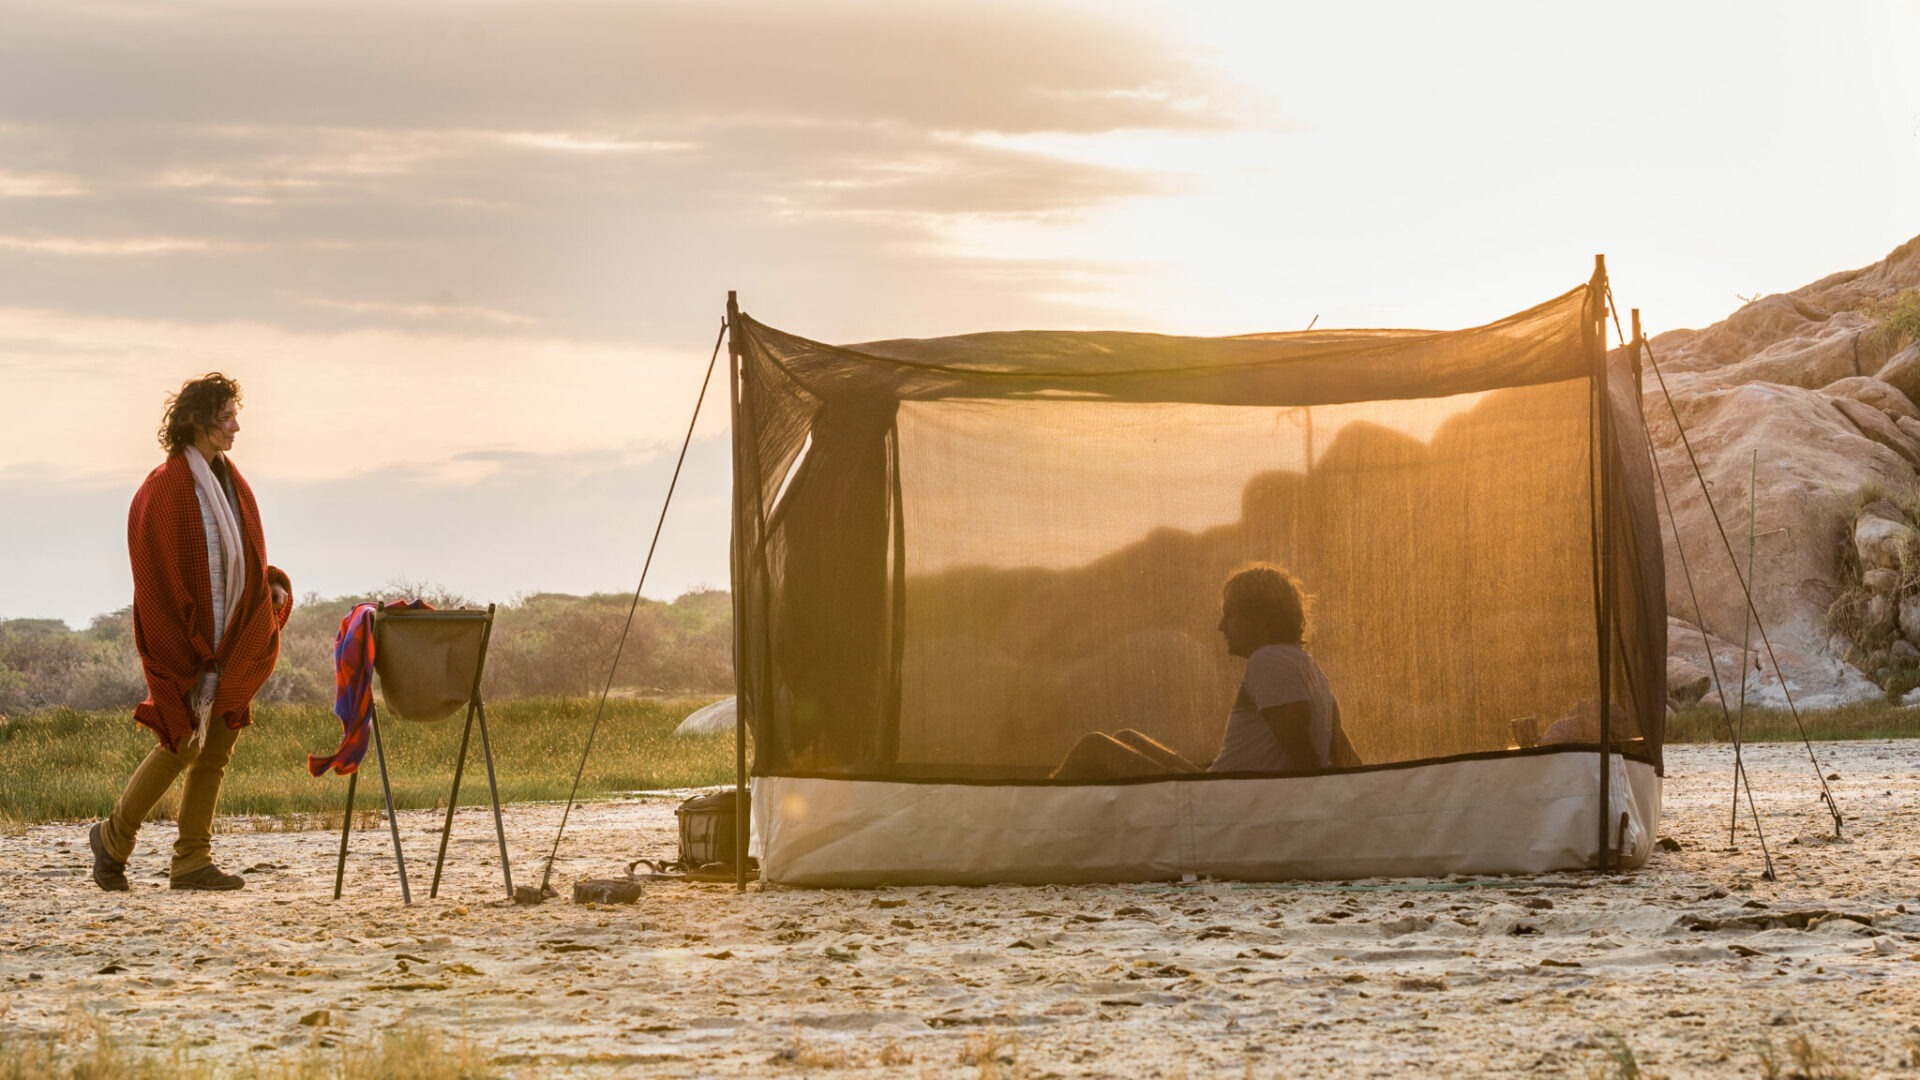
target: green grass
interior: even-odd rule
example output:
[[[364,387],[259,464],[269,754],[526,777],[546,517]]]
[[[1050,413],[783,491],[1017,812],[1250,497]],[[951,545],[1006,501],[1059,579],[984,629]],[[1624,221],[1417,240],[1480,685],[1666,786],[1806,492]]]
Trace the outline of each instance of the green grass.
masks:
[[[59,708],[0,721],[0,833],[38,822],[103,817],[154,739],[124,712],[85,712]],[[340,723],[320,706],[258,706],[254,724],[239,741],[223,787],[221,813],[265,819],[255,827],[336,828],[344,805],[347,778],[307,776],[305,754],[330,752],[338,743]],[[584,799],[630,790],[714,786],[732,782],[734,761],[732,734],[676,738],[670,733],[703,699],[666,700],[610,699],[579,791]],[[525,699],[489,706],[488,717],[503,802],[565,800],[596,708],[593,698]],[[463,722],[458,716],[430,726],[389,719],[381,725],[397,807],[443,807]],[[1808,737],[1818,740],[1920,738],[1920,708],[1875,703],[1801,712]],[[1668,743],[1726,742],[1730,735],[1718,708],[1699,704],[1667,718]],[[1801,734],[1785,710],[1748,709],[1742,738],[1756,742],[1798,740]],[[460,796],[462,806],[485,806],[485,775],[476,727]],[[380,808],[376,765],[369,750],[355,810],[369,813]],[[179,785],[159,807],[159,816],[171,816]]]
[[[54,709],[0,721],[0,825],[104,817],[139,761],[156,742],[123,711],[94,712]],[[338,745],[341,724],[321,706],[255,706],[253,726],[241,734],[222,789],[221,814],[311,819],[312,827],[337,826],[347,787],[345,776],[309,777],[305,765],[307,753],[329,753]],[[735,767],[732,734],[673,738],[674,727],[706,699],[667,700],[610,699],[579,789],[583,798],[638,789],[696,787],[731,783]],[[593,698],[508,701],[487,708],[502,801],[516,802],[566,799],[596,709]],[[450,786],[464,715],[426,726],[382,717],[381,730],[398,808],[443,806]],[[462,806],[486,805],[486,776],[476,724],[460,794]],[[374,753],[368,749],[355,810],[375,809],[381,799]],[[157,812],[170,817],[179,793],[177,783]]]
[[[1808,739],[1823,741],[1865,739],[1920,738],[1920,707],[1903,707],[1875,701],[1829,709],[1800,711],[1800,720]],[[1665,741],[1670,744],[1730,741],[1728,724],[1717,704],[1701,703],[1668,716]],[[1756,742],[1799,741],[1801,732],[1788,710],[1748,708],[1742,726],[1742,740]]]

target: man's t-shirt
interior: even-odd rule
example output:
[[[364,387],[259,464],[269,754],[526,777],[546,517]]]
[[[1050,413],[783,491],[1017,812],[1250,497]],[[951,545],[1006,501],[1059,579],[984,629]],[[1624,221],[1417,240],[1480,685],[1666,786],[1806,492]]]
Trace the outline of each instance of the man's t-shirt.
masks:
[[[1328,768],[1340,723],[1339,708],[1324,674],[1306,650],[1295,644],[1275,644],[1256,649],[1248,659],[1219,753],[1208,769],[1213,772],[1257,771],[1262,772],[1308,771]],[[1310,739],[1316,761],[1295,761],[1284,751],[1271,726],[1260,714],[1263,709],[1303,701],[1308,705]]]

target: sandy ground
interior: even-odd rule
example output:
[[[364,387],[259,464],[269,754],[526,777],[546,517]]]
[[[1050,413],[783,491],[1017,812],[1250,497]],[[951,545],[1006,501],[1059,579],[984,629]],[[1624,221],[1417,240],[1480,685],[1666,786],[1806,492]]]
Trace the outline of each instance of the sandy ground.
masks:
[[[1732,754],[1726,746],[1672,749],[1661,833],[1681,845],[1631,875],[1347,882],[811,891],[678,882],[654,884],[634,907],[504,905],[487,813],[460,814],[440,899],[425,898],[438,820],[427,811],[401,815],[417,902],[402,907],[385,831],[356,833],[345,901],[330,900],[335,834],[256,832],[231,819],[215,844],[223,865],[249,874],[244,893],[172,894],[163,878],[172,827],[149,825],[129,869],[134,892],[104,895],[89,881],[83,826],[38,826],[0,840],[0,1028],[52,1030],[76,1004],[107,1019],[129,1044],[167,1048],[188,1037],[202,1060],[257,1059],[365,1034],[402,1019],[465,1033],[513,1075],[759,1076],[831,1069],[850,1074],[1003,1076],[1588,1075],[1619,1033],[1645,1070],[1673,1076],[1761,1074],[1756,1048],[1769,1041],[1782,1053],[1796,1035],[1865,1076],[1920,1076],[1920,740],[1816,746],[1847,823],[1837,840],[1802,747],[1753,747],[1747,757],[1778,879],[1769,882],[1744,803],[1737,850],[1727,846]],[[576,808],[554,877],[565,893],[578,878],[617,876],[632,857],[672,855],[674,799],[646,798]],[[508,809],[517,883],[535,878],[560,814],[547,806]]]

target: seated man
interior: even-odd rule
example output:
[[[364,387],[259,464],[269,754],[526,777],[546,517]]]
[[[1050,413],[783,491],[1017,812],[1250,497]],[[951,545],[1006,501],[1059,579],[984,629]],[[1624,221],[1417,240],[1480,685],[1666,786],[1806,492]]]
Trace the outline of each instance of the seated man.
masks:
[[[1297,582],[1284,569],[1258,563],[1234,574],[1223,587],[1223,614],[1219,627],[1230,655],[1248,659],[1220,751],[1209,767],[1210,772],[1313,772],[1360,764],[1342,728],[1339,706],[1321,669],[1304,647],[1309,631],[1308,603]]]
[[[1303,647],[1308,631],[1307,600],[1290,574],[1269,564],[1254,564],[1234,573],[1223,586],[1221,631],[1231,656],[1246,658],[1247,664],[1219,752],[1206,772],[1314,772],[1360,764],[1342,728],[1338,704],[1324,674]],[[1200,767],[1140,732],[1128,728],[1112,735],[1096,731],[1080,739],[1052,775],[1056,779],[1100,779],[1198,772]]]

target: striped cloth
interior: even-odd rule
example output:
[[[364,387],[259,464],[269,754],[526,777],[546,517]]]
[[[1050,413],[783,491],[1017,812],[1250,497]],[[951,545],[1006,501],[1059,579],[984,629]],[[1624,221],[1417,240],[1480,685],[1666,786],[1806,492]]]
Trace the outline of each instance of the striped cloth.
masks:
[[[318,777],[330,770],[339,776],[355,773],[367,749],[371,731],[372,687],[375,664],[374,616],[380,605],[363,603],[353,607],[341,621],[334,646],[336,689],[334,712],[343,724],[343,736],[338,748],[329,755],[307,755],[307,767],[311,776]],[[395,601],[386,604],[388,608],[432,608],[425,601]]]

